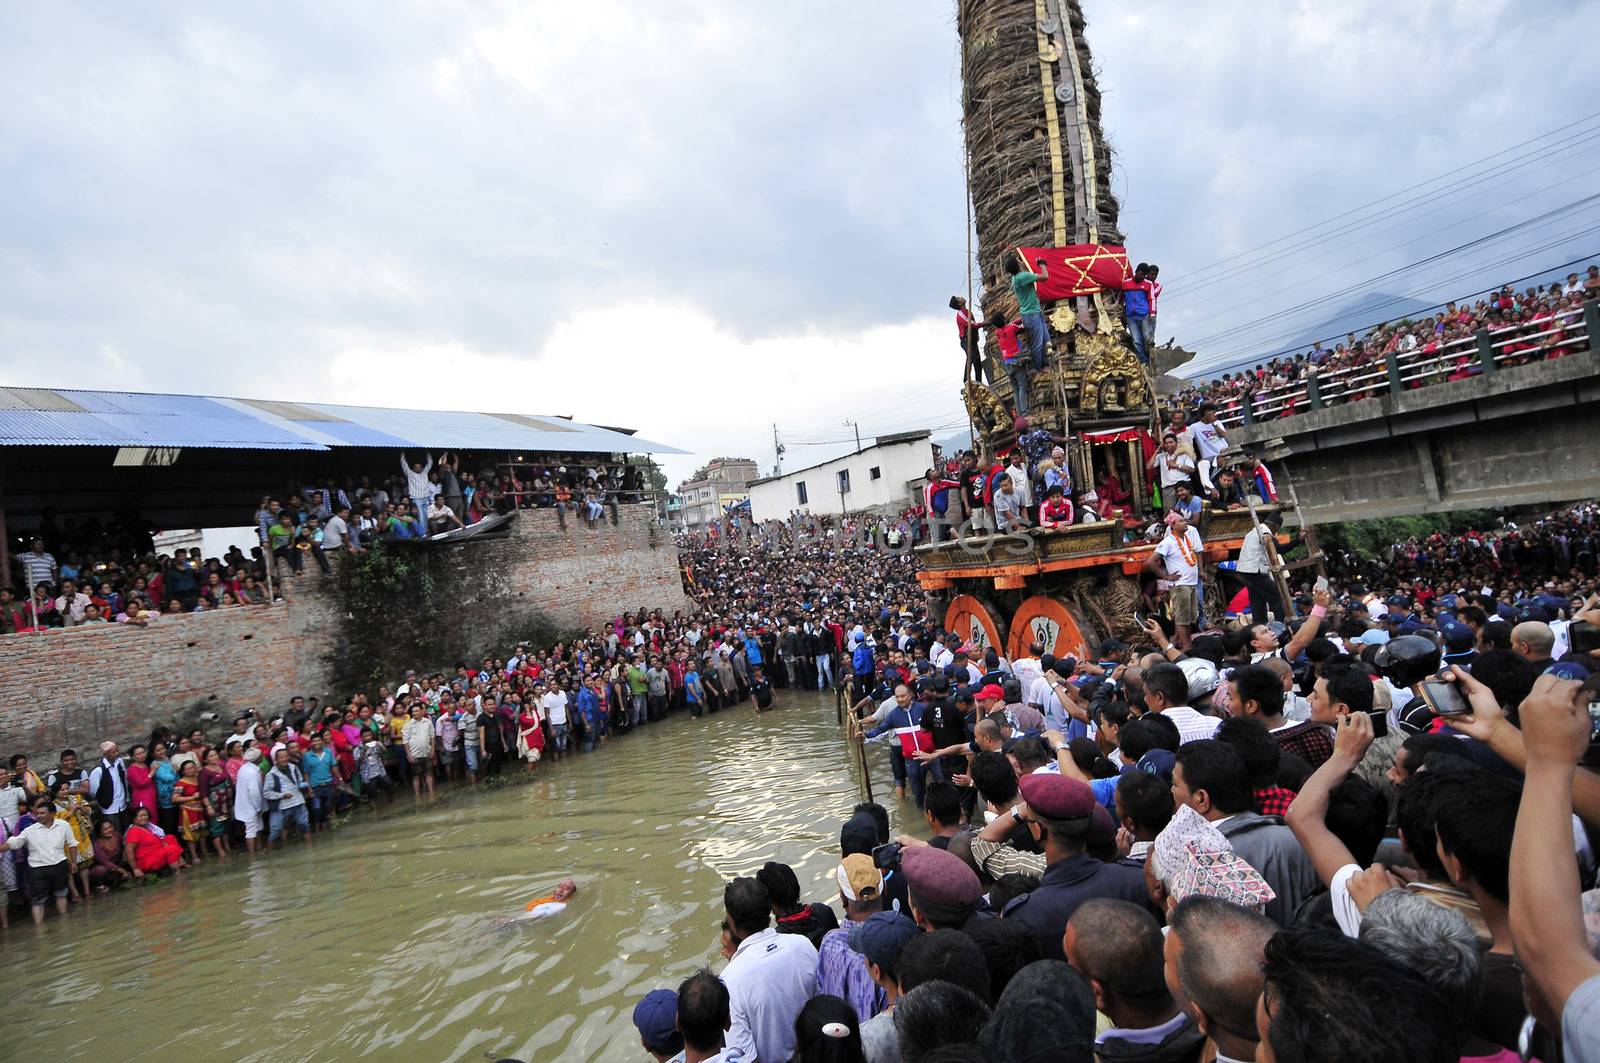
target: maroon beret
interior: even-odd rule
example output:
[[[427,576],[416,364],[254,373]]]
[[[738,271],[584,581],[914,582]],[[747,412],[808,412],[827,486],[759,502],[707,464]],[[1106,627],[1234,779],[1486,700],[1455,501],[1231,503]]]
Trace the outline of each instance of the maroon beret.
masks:
[[[1054,820],[1086,819],[1092,816],[1096,802],[1091,788],[1083,782],[1053,773],[1028,774],[1019,780],[1019,789],[1030,810],[1043,818]]]
[[[910,889],[925,903],[952,906],[965,906],[976,904],[983,896],[983,887],[975,872],[959,857],[945,850],[926,846],[906,848],[901,855],[901,866]]]

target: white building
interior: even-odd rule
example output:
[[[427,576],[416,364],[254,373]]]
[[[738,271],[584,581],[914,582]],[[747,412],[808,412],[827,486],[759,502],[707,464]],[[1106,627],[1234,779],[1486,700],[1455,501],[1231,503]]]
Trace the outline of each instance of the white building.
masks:
[[[678,492],[681,502],[680,518],[684,526],[694,531],[722,518],[728,506],[743,500],[748,486],[759,474],[757,463],[750,458],[714,458],[697,477],[680,483]]]
[[[793,472],[754,481],[748,486],[752,520],[785,520],[794,511],[819,515],[867,511],[898,512],[909,504],[920,503],[925,473],[942,459],[927,430],[876,437],[874,444],[854,453]]]

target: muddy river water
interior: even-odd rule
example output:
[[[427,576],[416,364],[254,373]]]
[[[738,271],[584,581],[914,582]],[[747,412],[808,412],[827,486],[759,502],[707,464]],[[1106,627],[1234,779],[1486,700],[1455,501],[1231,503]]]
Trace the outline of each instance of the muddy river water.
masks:
[[[681,714],[591,754],[541,766],[536,782],[474,795],[453,793],[414,813],[408,794],[392,814],[360,815],[312,847],[295,846],[254,864],[188,873],[180,882],[122,892],[39,928],[17,925],[0,937],[8,1015],[3,1057],[20,1060],[386,1060],[643,1060],[630,1019],[632,1005],[651,988],[674,985],[699,965],[716,960],[722,882],[774,858],[795,866],[807,900],[836,900],[836,891],[823,881],[836,863],[838,826],[858,796],[859,776],[829,695],[789,694],[784,709],[756,717],[748,704],[696,723]],[[581,885],[568,910],[553,919],[507,923],[529,899],[547,893],[567,873]],[[874,776],[887,786],[886,760],[876,750]]]

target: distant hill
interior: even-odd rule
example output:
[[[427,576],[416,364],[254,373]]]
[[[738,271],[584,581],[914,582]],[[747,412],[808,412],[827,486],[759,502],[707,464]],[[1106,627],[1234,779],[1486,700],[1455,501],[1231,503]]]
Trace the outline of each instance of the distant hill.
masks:
[[[1419,299],[1372,291],[1347,305],[1325,320],[1307,328],[1293,340],[1281,346],[1274,354],[1290,353],[1310,348],[1314,342],[1334,337],[1342,338],[1347,333],[1360,332],[1377,323],[1392,321],[1419,314],[1437,305]],[[1262,361],[1275,355],[1270,354],[1263,356]]]

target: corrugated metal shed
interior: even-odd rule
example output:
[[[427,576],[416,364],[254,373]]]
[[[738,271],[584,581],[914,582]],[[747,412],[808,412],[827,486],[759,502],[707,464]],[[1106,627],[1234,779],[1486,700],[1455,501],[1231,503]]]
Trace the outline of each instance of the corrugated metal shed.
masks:
[[[344,447],[552,451],[582,453],[685,453],[678,449],[623,432],[553,417],[295,403],[185,395],[0,387],[0,446],[89,446],[312,450],[321,451]]]

